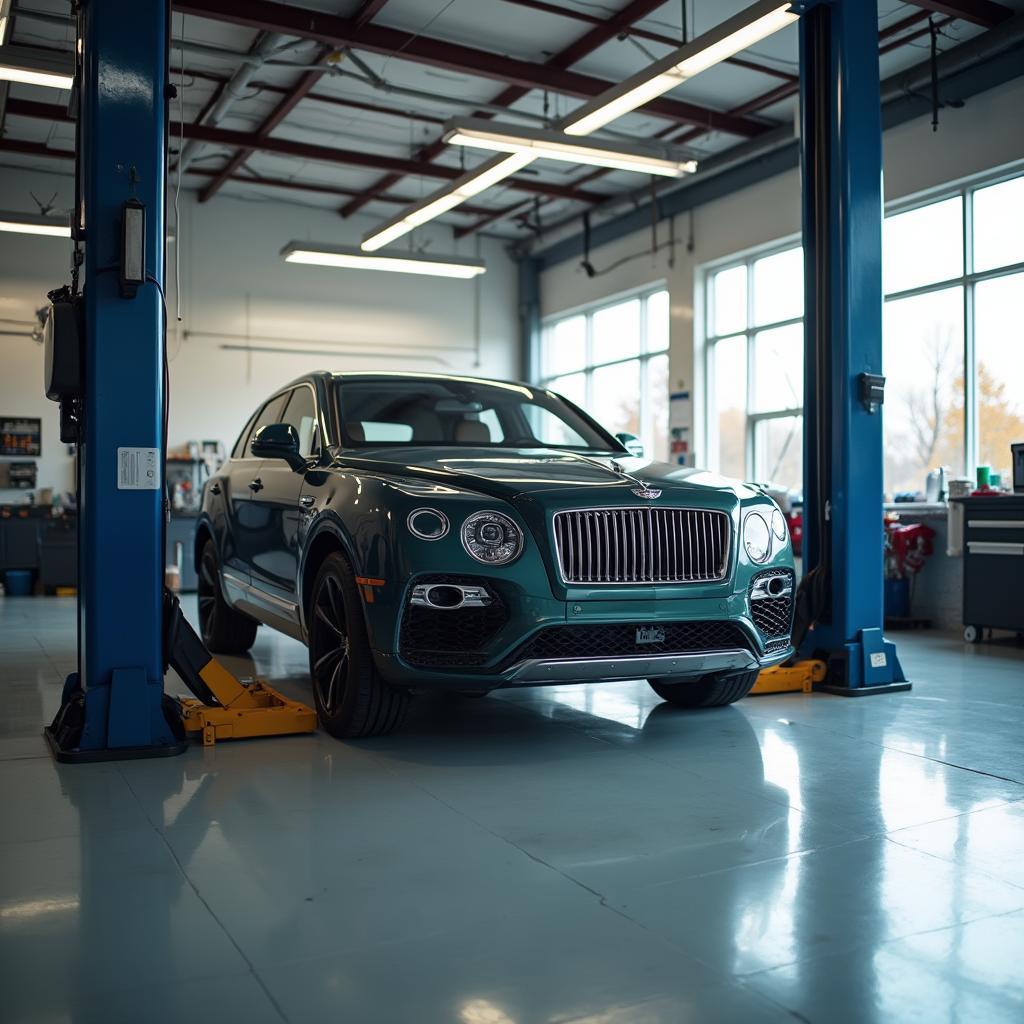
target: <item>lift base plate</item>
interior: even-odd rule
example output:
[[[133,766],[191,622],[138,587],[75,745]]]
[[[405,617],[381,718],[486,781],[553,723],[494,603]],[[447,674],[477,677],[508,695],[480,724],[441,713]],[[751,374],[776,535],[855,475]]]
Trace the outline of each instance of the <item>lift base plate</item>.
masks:
[[[897,692],[908,691],[912,689],[912,683],[904,681],[889,684],[849,687],[838,685],[822,685],[815,688],[816,692],[825,693],[847,697],[862,697]]]
[[[70,749],[63,747],[50,726],[46,726],[42,732],[55,760],[60,763],[77,764],[121,760],[130,760],[178,756],[186,751],[188,743],[179,743],[161,746],[152,746],[121,748],[105,748],[92,750]]]

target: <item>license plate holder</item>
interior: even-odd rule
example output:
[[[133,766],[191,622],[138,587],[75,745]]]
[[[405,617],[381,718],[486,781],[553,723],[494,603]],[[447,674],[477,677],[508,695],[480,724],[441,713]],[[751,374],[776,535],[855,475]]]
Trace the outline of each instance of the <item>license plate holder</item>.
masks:
[[[636,645],[645,645],[663,643],[666,638],[665,630],[661,627],[657,626],[644,626],[636,628],[635,635],[635,641]]]

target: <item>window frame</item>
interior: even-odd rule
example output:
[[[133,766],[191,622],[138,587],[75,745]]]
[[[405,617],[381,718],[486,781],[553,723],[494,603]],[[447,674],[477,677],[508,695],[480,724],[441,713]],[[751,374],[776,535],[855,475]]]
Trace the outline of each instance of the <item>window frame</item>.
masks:
[[[583,373],[584,381],[584,399],[581,404],[583,409],[591,409],[593,394],[593,374],[595,370],[635,362],[639,364],[640,386],[639,420],[641,437],[650,431],[653,448],[653,403],[646,385],[651,359],[662,356],[671,359],[671,294],[666,281],[662,280],[614,294],[601,300],[558,312],[542,319],[534,361],[536,386],[560,393],[552,384],[561,378]],[[637,353],[610,360],[594,361],[593,318],[604,310],[639,299],[640,317],[640,345]],[[584,364],[555,374],[547,374],[544,367],[546,348],[555,326],[559,323],[583,315],[585,324]],[[648,301],[652,296],[662,292],[667,293],[669,306],[669,343],[665,348],[649,350]],[[666,435],[665,442],[669,446],[672,440]],[[604,432],[611,431],[601,423]],[[567,398],[567,402],[575,406],[574,402]]]
[[[703,308],[698,323],[700,333],[695,339],[695,361],[702,366],[706,390],[703,425],[708,468],[719,469],[718,411],[710,399],[715,393],[713,350],[718,341],[742,336],[746,339],[747,380],[744,458],[747,478],[751,478],[757,465],[755,442],[757,423],[767,419],[803,415],[803,407],[760,412],[753,410],[754,337],[765,330],[804,322],[804,317],[753,326],[753,264],[759,260],[803,245],[799,233],[768,245],[754,247],[720,260],[707,263],[697,271]],[[964,447],[962,455],[966,475],[973,478],[978,464],[980,443],[978,417],[977,370],[975,338],[975,285],[1024,272],[1024,260],[983,271],[974,271],[973,230],[974,195],[981,190],[1024,176],[1024,164],[1018,163],[884,204],[884,219],[960,197],[962,202],[961,237],[963,274],[954,277],[888,293],[883,290],[883,304],[959,287],[963,290]],[[712,331],[714,312],[714,276],[741,264],[747,268],[746,318],[744,330],[718,335]]]
[[[758,412],[754,410],[754,367],[756,336],[767,331],[803,324],[804,315],[754,325],[752,321],[754,304],[754,283],[753,265],[760,260],[801,247],[801,235],[791,235],[773,244],[754,248],[704,266],[702,279],[704,296],[702,348],[703,370],[707,396],[717,395],[713,355],[714,346],[721,341],[740,337],[744,339],[746,355],[744,450],[745,478],[752,479],[757,465],[756,437],[758,422],[803,415],[803,405]],[[714,278],[717,274],[740,266],[746,267],[746,313],[744,329],[723,334],[715,334],[712,330],[715,309]],[[719,470],[719,436],[717,412],[706,399],[704,433],[708,457],[708,469]]]

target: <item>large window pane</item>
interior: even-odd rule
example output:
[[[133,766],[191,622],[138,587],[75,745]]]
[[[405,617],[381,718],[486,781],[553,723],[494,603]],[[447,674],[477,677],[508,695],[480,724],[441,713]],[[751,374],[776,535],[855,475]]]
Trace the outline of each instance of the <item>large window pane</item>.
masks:
[[[711,354],[714,402],[713,411],[717,437],[717,466],[720,473],[742,479],[746,476],[746,400],[747,356],[745,335],[716,341]]]
[[[757,260],[753,264],[753,324],[758,325],[773,323],[801,317],[803,313],[803,249],[798,247]]]
[[[725,335],[745,329],[747,316],[747,269],[745,264],[715,273],[711,280],[711,335],[716,336]]]
[[[552,379],[548,384],[548,388],[558,394],[566,398],[580,407],[586,407],[586,374],[581,372]]]
[[[1024,442],[1024,322],[1021,318],[1021,307],[1024,296],[1024,273],[978,283],[975,293],[975,336],[977,415],[980,464],[990,466],[993,472],[1002,474],[1004,483],[1010,482],[1010,444]]]
[[[754,476],[756,481],[795,491],[803,491],[803,416],[786,417],[776,417],[758,421],[754,429]]]
[[[979,272],[1024,261],[1024,176],[975,191],[973,198],[973,217],[974,237],[973,242],[974,270]]]
[[[762,331],[754,336],[753,395],[753,410],[759,412],[801,408],[803,397],[803,324],[793,324],[783,327]]]
[[[646,386],[648,423],[645,428],[644,441],[648,455],[662,461],[668,461],[669,449],[669,358],[668,353],[650,358],[647,362],[647,377]]]
[[[963,275],[963,205],[961,195],[889,217],[884,221],[883,252],[884,289],[887,294],[955,278]]]
[[[633,299],[599,310],[592,315],[592,362],[602,363],[625,358],[640,353],[641,325],[640,299]]]
[[[651,352],[667,349],[669,345],[669,329],[670,325],[669,302],[669,295],[667,291],[660,291],[654,293],[647,298],[646,351]]]
[[[640,360],[634,360],[626,363],[594,369],[592,379],[592,397],[589,411],[594,418],[612,433],[626,432],[641,436],[640,411]]]
[[[888,494],[924,491],[927,472],[939,466],[948,465],[956,475],[963,473],[964,425],[963,288],[956,287],[886,303],[884,323],[883,370],[887,379],[884,415],[885,489]]]
[[[544,373],[545,377],[582,369],[586,362],[586,318],[582,314],[559,321],[550,327],[547,332],[544,356]]]

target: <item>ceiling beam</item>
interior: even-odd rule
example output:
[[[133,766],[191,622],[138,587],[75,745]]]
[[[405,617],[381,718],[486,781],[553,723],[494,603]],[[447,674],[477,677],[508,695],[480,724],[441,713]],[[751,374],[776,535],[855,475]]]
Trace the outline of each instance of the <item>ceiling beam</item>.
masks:
[[[360,28],[367,24],[381,11],[389,0],[364,0],[362,5],[352,19],[357,28]]]
[[[986,28],[990,28],[1013,16],[1013,10],[994,0],[909,0],[916,6],[933,13],[938,13],[970,22]]]
[[[588,99],[601,94],[615,83],[593,76],[503,55],[448,41],[371,23],[358,28],[351,19],[268,0],[175,0],[175,10],[198,17],[317,40],[335,47],[351,47],[518,86],[528,89],[542,89]],[[769,126],[746,118],[735,118],[699,105],[661,96],[640,108],[647,113],[685,124],[698,125],[744,137],[752,137],[763,133]]]
[[[404,175],[427,176],[449,181],[460,177],[464,171],[458,168],[360,151],[339,149],[275,137],[261,138],[254,134],[194,123],[181,124],[171,121],[170,128],[174,136],[181,132],[185,139],[221,145],[231,148],[255,150],[331,164],[390,171]],[[510,187],[535,194],[574,199],[592,203],[607,199],[606,195],[557,184],[517,177],[507,179]],[[74,122],[62,105],[10,98],[8,102],[8,114],[54,122]]]
[[[567,7],[541,0],[505,0],[505,2],[521,7],[540,11],[569,19],[596,25],[605,21],[601,17],[576,8]],[[798,75],[741,57],[733,56],[724,62],[788,81],[798,81]],[[622,35],[656,42],[674,49],[681,45],[682,40],[677,37],[632,25],[627,30],[623,30]]]
[[[256,130],[256,137],[265,140],[284,119],[309,94],[324,72],[320,70],[309,70],[302,74],[298,82],[279,102]],[[253,151],[252,149],[238,149],[225,165],[199,193],[199,202],[203,203],[212,198],[246,161]],[[322,47],[313,62],[318,63],[326,59],[332,51],[330,47]],[[201,122],[202,118],[196,119]]]
[[[287,190],[342,196],[351,196],[359,194],[356,190],[339,186],[257,175],[243,175],[232,176],[232,181],[240,184],[262,186]],[[31,156],[72,161],[75,156],[74,151],[53,149],[45,144],[0,137],[0,153],[7,152]],[[450,212],[454,214],[463,213],[470,216],[489,217],[496,209],[466,204]],[[415,201],[414,197],[389,195],[378,198],[379,202],[401,206],[408,205]],[[210,178],[220,172],[215,170],[193,166],[187,174]],[[499,215],[504,215],[508,208],[498,208]]]
[[[554,55],[546,62],[546,66],[564,70],[619,34],[633,22],[661,6],[666,0],[632,0],[626,7],[607,20],[599,19],[596,26]],[[399,182],[400,176],[390,175],[377,180],[362,196],[347,203],[340,210],[341,216],[346,218],[352,215],[368,202]],[[506,88],[489,102],[491,106],[509,106],[528,93],[528,89],[522,86],[513,85]],[[434,159],[448,148],[442,137],[438,137],[420,153],[420,158],[429,161]],[[477,111],[476,116],[493,117],[488,111]]]
[[[277,105],[255,132],[261,139],[269,136],[274,130],[301,101],[306,98],[328,68],[314,69],[305,72],[294,86]],[[199,202],[203,203],[212,198],[246,161],[253,150],[238,150],[221,170],[215,174],[210,182],[199,194]],[[365,0],[353,19],[356,28],[363,28],[385,5],[388,0]],[[317,64],[326,61],[333,51],[333,46],[322,46],[311,63]],[[201,117],[197,121],[201,122],[205,119]]]

